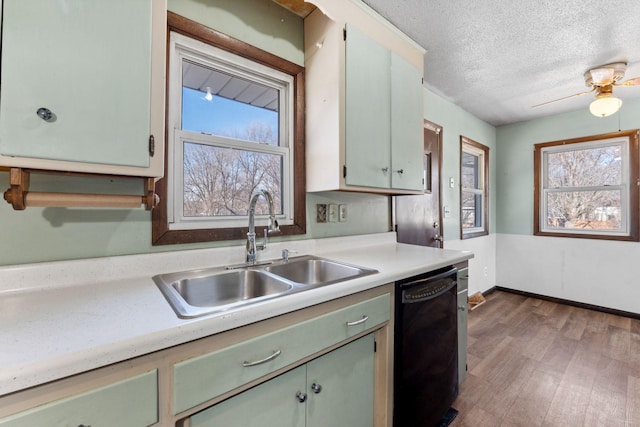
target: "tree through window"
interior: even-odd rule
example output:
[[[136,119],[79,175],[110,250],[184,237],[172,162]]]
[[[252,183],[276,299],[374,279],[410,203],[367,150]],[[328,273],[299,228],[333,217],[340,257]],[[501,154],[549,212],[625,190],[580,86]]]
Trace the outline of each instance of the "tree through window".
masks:
[[[536,181],[536,215],[535,234],[562,235],[578,237],[613,238],[629,240],[636,240],[638,216],[637,195],[638,191],[636,186],[638,165],[637,142],[637,131],[632,131],[535,145]]]

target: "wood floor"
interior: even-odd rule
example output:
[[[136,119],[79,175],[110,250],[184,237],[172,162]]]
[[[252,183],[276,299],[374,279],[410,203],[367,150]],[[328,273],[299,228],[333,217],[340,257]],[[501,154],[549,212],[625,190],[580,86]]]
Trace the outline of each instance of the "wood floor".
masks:
[[[487,296],[487,302],[469,314],[468,375],[453,406],[460,411],[458,417],[451,423],[451,427],[462,426],[484,427],[491,426],[635,427],[640,426],[640,320],[632,319],[508,293],[497,291]]]

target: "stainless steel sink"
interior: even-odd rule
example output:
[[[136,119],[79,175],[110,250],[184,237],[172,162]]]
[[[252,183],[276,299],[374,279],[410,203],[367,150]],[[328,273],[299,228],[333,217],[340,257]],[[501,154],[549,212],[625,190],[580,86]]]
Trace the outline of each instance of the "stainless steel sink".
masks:
[[[247,266],[233,269],[215,268],[157,275],[152,278],[180,318],[190,318],[228,310],[265,300],[377,273],[376,270],[350,265],[335,261],[311,256],[302,256],[274,262],[266,266]]]
[[[292,258],[286,262],[265,267],[265,270],[271,273],[302,285],[325,285],[339,282],[376,273],[376,270],[350,265],[326,259],[308,256]]]

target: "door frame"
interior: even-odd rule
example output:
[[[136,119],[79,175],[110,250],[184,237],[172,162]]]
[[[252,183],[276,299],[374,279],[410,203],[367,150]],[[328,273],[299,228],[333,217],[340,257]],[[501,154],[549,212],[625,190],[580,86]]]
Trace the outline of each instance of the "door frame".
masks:
[[[442,172],[443,152],[443,126],[437,124],[424,118],[423,124],[424,132],[430,131],[435,133],[437,137],[438,155],[438,193],[439,191],[438,200],[438,219],[440,235],[443,239],[440,243],[440,248],[444,248],[444,236],[443,213],[443,180]],[[427,139],[424,137],[423,141]],[[424,151],[424,144],[423,146],[423,153]]]

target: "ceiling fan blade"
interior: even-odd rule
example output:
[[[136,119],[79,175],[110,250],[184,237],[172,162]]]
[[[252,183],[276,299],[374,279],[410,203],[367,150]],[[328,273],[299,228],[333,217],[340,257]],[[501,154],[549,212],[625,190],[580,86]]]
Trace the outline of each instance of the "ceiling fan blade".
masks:
[[[595,86],[592,90],[588,91],[582,92],[564,97],[550,101],[545,102],[540,104],[534,105],[530,108],[533,108],[545,105],[556,102],[575,97],[587,94],[592,93],[596,90]]]
[[[633,86],[640,86],[640,77],[636,77],[636,78],[629,79],[621,83],[619,83],[613,84],[616,86],[628,86],[626,87]]]

